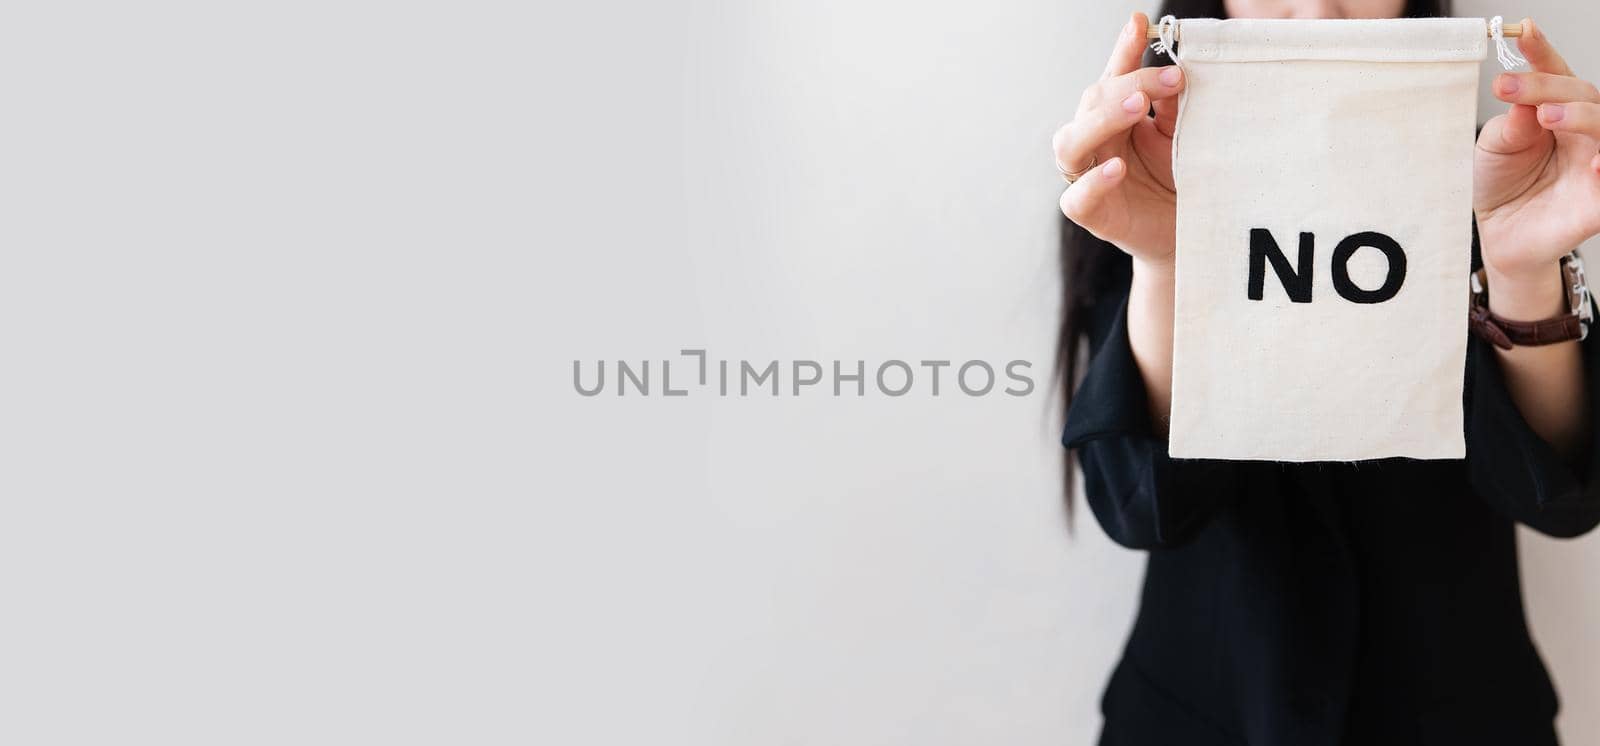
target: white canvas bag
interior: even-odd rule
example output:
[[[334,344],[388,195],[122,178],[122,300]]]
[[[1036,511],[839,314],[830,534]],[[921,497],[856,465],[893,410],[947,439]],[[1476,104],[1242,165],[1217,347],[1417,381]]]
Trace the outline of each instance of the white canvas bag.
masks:
[[[1393,457],[1437,459],[1464,457],[1462,397],[1467,330],[1477,84],[1489,41],[1482,19],[1413,20],[1188,20],[1177,22],[1177,55],[1187,79],[1174,140],[1174,176],[1177,189],[1176,297],[1170,454],[1182,458],[1345,461]]]

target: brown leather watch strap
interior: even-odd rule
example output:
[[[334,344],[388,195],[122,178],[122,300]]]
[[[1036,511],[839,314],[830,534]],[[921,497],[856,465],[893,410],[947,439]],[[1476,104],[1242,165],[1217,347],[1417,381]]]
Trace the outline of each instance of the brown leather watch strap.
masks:
[[[1502,349],[1511,349],[1515,346],[1539,346],[1580,339],[1582,331],[1578,316],[1571,314],[1535,322],[1521,322],[1505,319],[1495,314],[1485,306],[1474,304],[1469,317],[1469,324],[1474,332]]]
[[[1585,334],[1578,313],[1569,312],[1556,317],[1533,322],[1513,321],[1497,315],[1488,308],[1485,292],[1472,293],[1469,315],[1469,327],[1473,333],[1503,349],[1512,349],[1516,346],[1540,346],[1581,339]],[[1482,283],[1483,279],[1479,270],[1478,282]]]

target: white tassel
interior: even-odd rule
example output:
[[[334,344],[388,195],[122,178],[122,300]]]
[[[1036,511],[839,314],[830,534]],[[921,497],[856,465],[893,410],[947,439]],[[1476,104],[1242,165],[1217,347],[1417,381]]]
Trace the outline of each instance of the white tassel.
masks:
[[[1158,24],[1159,38],[1151,44],[1151,48],[1158,54],[1165,54],[1175,62],[1178,61],[1175,43],[1177,27],[1177,19],[1172,15],[1168,15],[1161,18]]]
[[[1504,35],[1504,24],[1502,16],[1495,16],[1490,21],[1490,33],[1496,45],[1498,60],[1505,70],[1510,71],[1526,64],[1526,61],[1513,50]]]

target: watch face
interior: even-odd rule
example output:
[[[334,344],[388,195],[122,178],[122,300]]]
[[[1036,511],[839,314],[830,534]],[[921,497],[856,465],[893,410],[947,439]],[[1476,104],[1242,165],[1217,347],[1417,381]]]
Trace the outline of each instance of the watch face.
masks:
[[[1578,316],[1585,332],[1593,317],[1590,291],[1587,286],[1582,258],[1575,251],[1563,258],[1562,265],[1564,277],[1567,282],[1570,307],[1573,313]]]

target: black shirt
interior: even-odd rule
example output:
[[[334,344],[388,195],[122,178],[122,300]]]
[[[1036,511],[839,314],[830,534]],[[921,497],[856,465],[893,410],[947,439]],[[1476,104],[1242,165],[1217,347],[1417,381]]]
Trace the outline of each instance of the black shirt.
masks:
[[[1579,464],[1568,464],[1529,428],[1508,394],[1493,349],[1475,338],[1468,345],[1465,393],[1466,459],[1294,464],[1172,459],[1152,432],[1142,378],[1129,349],[1126,327],[1126,275],[1117,294],[1094,305],[1090,320],[1091,361],[1068,414],[1063,443],[1078,452],[1089,506],[1108,535],[1123,546],[1149,550],[1139,613],[1127,646],[1103,697],[1103,744],[1250,744],[1306,746],[1345,744],[1537,745],[1555,743],[1556,695],[1526,628],[1518,575],[1514,521],[1553,536],[1577,536],[1600,524],[1600,490],[1589,477],[1600,455],[1592,443]],[[1590,392],[1600,371],[1596,339],[1580,343]]]

